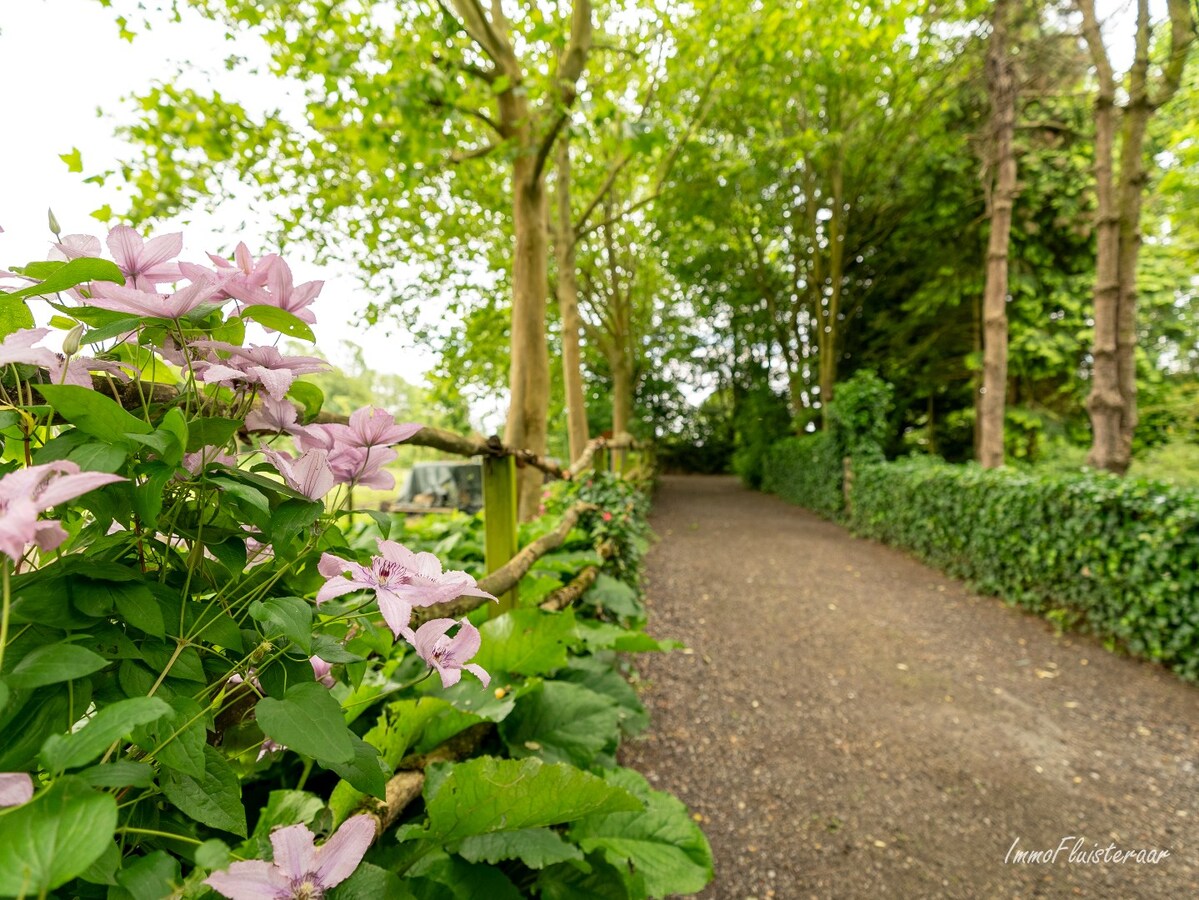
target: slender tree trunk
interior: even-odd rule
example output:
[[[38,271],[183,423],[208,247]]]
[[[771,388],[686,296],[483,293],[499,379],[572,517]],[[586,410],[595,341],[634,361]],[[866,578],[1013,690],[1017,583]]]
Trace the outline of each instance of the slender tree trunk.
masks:
[[[1087,463],[1097,468],[1118,471],[1118,444],[1124,401],[1120,390],[1117,357],[1119,297],[1119,216],[1116,206],[1113,184],[1113,166],[1116,119],[1114,75],[1103,43],[1092,0],[1080,0],[1079,6],[1084,16],[1084,35],[1096,66],[1099,84],[1095,102],[1095,171],[1097,206],[1097,250],[1094,295],[1094,320],[1092,388],[1086,403],[1092,422],[1093,441]]]
[[[613,434],[617,439],[630,435],[630,430],[633,407],[633,368],[625,347],[617,347],[609,359],[612,372],[613,386]]]
[[[546,203],[544,177],[534,175],[534,159],[525,153],[516,160],[513,177],[515,250],[513,269],[513,296],[510,347],[511,357],[511,401],[504,439],[509,446],[544,454],[547,448],[548,414],[550,377],[546,330],[547,296],[547,258]],[[523,467],[518,474],[518,502],[521,518],[528,518],[538,508],[542,474],[532,467]]]
[[[984,340],[983,391],[982,396],[978,460],[986,468],[1001,467],[1004,462],[1004,423],[1007,373],[1008,327],[1006,312],[1009,276],[1009,248],[1013,206],[1016,192],[1017,165],[1013,147],[1016,99],[1016,87],[1011,55],[1008,46],[1009,0],[997,0],[992,19],[992,33],[986,61],[987,82],[991,106],[991,159],[992,175],[989,194],[990,230],[987,252],[983,321]]]
[[[1116,471],[1126,471],[1131,461],[1132,440],[1138,420],[1136,370],[1136,323],[1137,297],[1136,275],[1141,239],[1140,223],[1143,194],[1148,179],[1144,157],[1144,140],[1152,109],[1148,88],[1150,28],[1147,0],[1138,0],[1138,12],[1135,59],[1129,74],[1129,97],[1122,122],[1120,177],[1118,191],[1119,215],[1118,250],[1118,268],[1119,274],[1116,358],[1117,379],[1123,402],[1116,451]]]
[[[569,453],[572,463],[582,454],[589,438],[581,365],[580,331],[582,326],[578,303],[575,234],[571,210],[571,167],[568,134],[564,133],[560,138],[556,152],[556,184],[557,226],[556,230],[557,296],[562,327],[562,354],[563,380],[566,402]]]
[[[845,222],[842,160],[839,147],[830,170],[832,209],[829,221],[828,244],[828,273],[830,285],[825,313],[824,330],[825,341],[819,362],[821,399],[824,424],[828,427],[829,405],[833,398],[837,375],[840,335],[840,313],[844,268],[844,228]]]
[[[1096,175],[1099,216],[1095,303],[1094,374],[1088,409],[1092,417],[1093,445],[1087,460],[1094,466],[1123,474],[1131,463],[1131,445],[1137,423],[1136,348],[1136,271],[1141,240],[1140,220],[1144,189],[1148,177],[1144,143],[1149,120],[1154,112],[1173,97],[1180,85],[1189,50],[1195,39],[1195,25],[1188,0],[1167,0],[1170,22],[1170,51],[1152,91],[1149,78],[1151,31],[1148,0],[1137,0],[1136,54],[1128,78],[1128,103],[1122,118],[1119,186],[1115,187],[1113,161],[1116,126],[1115,79],[1099,27],[1093,0],[1076,0],[1083,17],[1083,33],[1099,76],[1099,89],[1096,100]]]

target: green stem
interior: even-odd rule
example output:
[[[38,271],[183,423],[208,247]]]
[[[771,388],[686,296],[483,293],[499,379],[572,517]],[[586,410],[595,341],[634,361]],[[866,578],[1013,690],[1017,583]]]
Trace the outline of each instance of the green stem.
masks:
[[[0,564],[0,571],[2,571],[2,608],[0,608],[0,672],[3,672],[5,650],[7,645],[10,620],[11,594],[10,575],[10,564],[8,559],[4,558]]]
[[[314,763],[314,758],[306,758],[303,770],[295,788],[296,791],[302,791],[312,770]]]

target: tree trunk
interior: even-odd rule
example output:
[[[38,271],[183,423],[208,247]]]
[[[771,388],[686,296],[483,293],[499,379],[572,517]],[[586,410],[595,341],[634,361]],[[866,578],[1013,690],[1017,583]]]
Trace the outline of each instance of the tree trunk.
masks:
[[[633,409],[633,368],[626,348],[618,345],[609,357],[609,361],[612,372],[613,386],[612,429],[614,438],[621,438],[629,436]]]
[[[578,303],[575,236],[571,210],[571,167],[568,134],[564,133],[559,139],[556,155],[556,181],[557,221],[555,249],[558,273],[557,284],[557,298],[562,326],[562,364],[567,416],[569,454],[572,464],[582,454],[589,439],[581,365],[580,331],[582,326]]]
[[[538,172],[533,154],[524,151],[518,155],[513,168],[513,216],[515,239],[512,281],[513,293],[510,344],[510,404],[504,439],[509,446],[543,455],[547,447],[547,427],[550,379],[546,331],[547,295],[547,259],[546,200],[543,174]],[[534,516],[539,505],[542,472],[525,466],[518,472],[518,503],[521,519]],[[512,98],[512,105],[524,107],[523,98]]]
[[[1008,48],[1008,0],[998,0],[995,6],[986,63],[987,84],[991,107],[991,163],[993,174],[989,194],[990,232],[988,241],[983,315],[984,356],[978,460],[986,468],[1001,467],[1004,462],[1004,423],[1007,374],[1008,326],[1006,315],[1009,274],[1009,244],[1017,177],[1017,165],[1013,147],[1015,119],[1016,89],[1012,60]]]
[[[1086,461],[1096,468],[1118,471],[1118,445],[1124,402],[1120,389],[1117,357],[1119,297],[1119,215],[1116,208],[1113,184],[1113,165],[1116,111],[1115,106],[1115,81],[1102,39],[1092,0],[1081,0],[1079,5],[1084,17],[1084,35],[1096,66],[1099,84],[1095,104],[1095,171],[1097,206],[1097,251],[1094,293],[1094,320],[1092,388],[1086,403],[1092,421],[1093,443]]]
[[[837,153],[830,168],[832,210],[829,221],[828,244],[828,273],[830,286],[824,323],[825,341],[819,363],[822,412],[826,429],[828,425],[829,404],[832,403],[837,375],[840,340],[840,312],[844,267],[845,218],[842,162],[840,155],[842,151],[838,146]]]

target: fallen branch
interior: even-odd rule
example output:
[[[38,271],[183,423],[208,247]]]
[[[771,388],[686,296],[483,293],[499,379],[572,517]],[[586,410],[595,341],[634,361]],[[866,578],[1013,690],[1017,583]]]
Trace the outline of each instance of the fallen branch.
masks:
[[[571,507],[562,517],[552,531],[548,532],[522,549],[505,565],[479,580],[478,585],[481,589],[496,596],[502,595],[517,585],[539,559],[562,544],[583,513],[597,508],[592,504],[580,502]],[[446,603],[414,609],[411,621],[413,627],[435,618],[458,618],[489,602],[486,598],[465,596]]]
[[[550,593],[540,605],[541,610],[553,612],[564,609],[583,596],[596,580],[601,571],[601,566],[592,565],[586,568],[567,584],[560,588]],[[616,545],[610,541],[605,541],[596,549],[602,560],[606,560],[612,557],[616,551]]]

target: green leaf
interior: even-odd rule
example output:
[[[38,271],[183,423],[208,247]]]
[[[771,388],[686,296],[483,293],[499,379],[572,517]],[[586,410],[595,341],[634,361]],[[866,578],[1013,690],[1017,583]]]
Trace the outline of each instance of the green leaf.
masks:
[[[6,294],[0,294],[0,339],[22,329],[34,328],[36,323],[32,313],[25,302],[20,299],[14,299]]]
[[[558,833],[547,828],[536,828],[476,835],[464,839],[455,851],[468,861],[495,864],[504,860],[517,859],[531,868],[540,869],[552,864],[583,859],[583,853],[576,847],[566,842]]]
[[[568,648],[578,641],[578,635],[573,612],[552,613],[533,608],[514,610],[484,623],[481,628],[482,646],[473,661],[492,674],[507,672],[529,675],[545,674],[565,666]]]
[[[273,330],[291,337],[300,339],[310,342],[315,342],[315,336],[310,326],[292,313],[278,307],[263,305],[252,305],[244,308],[241,314],[241,318],[254,320],[266,328]]]
[[[335,887],[326,895],[329,900],[415,900],[414,896],[396,874],[369,863],[362,862],[348,879]]]
[[[419,900],[522,900],[522,894],[505,874],[498,869],[485,865],[469,863],[457,857],[439,853],[423,858],[406,873],[405,884]]]
[[[191,697],[175,696],[168,701],[172,708],[171,714],[136,734],[135,739],[139,746],[148,753],[152,753],[160,765],[196,779],[202,779],[205,771],[207,724],[204,708]]]
[[[0,745],[0,771],[24,771],[34,765],[39,750],[46,738],[69,728],[73,722],[71,701],[86,702],[78,685],[89,683],[81,682],[74,684],[73,698],[66,686],[46,688],[36,691],[17,709],[7,709],[0,725],[0,733],[5,736]]]
[[[636,590],[628,585],[609,575],[601,574],[584,596],[584,602],[611,613],[621,619],[635,619],[644,615],[644,609]]]
[[[241,420],[212,417],[201,417],[191,420],[188,426],[188,433],[187,452],[192,453],[200,451],[204,447],[226,445],[242,424]]]
[[[324,504],[319,501],[286,500],[272,511],[268,536],[271,542],[283,541],[295,537],[305,528],[313,524],[324,511]]]
[[[259,726],[267,736],[294,751],[314,758],[323,763],[348,763],[355,755],[351,734],[346,726],[340,706],[325,687],[314,682],[294,685],[287,690],[283,700],[265,697],[256,704],[256,716]]]
[[[154,768],[145,763],[122,759],[94,767],[81,771],[78,776],[94,787],[148,787],[153,784],[155,776]]]
[[[311,652],[312,638],[313,606],[311,602],[297,597],[279,597],[261,601],[253,601],[250,606],[250,615],[263,626],[261,630],[264,638],[270,640],[285,636],[308,656]]]
[[[711,879],[713,874],[711,850],[702,832],[689,815],[683,803],[671,795],[650,789],[643,776],[629,769],[619,769],[605,775],[608,784],[621,787],[646,801],[642,812],[619,812],[588,817],[575,823],[567,835],[586,851],[601,850],[610,861],[627,863],[644,876],[647,891],[651,897],[662,897],[668,894],[699,892]]]
[[[443,844],[474,835],[542,827],[572,821],[590,815],[642,809],[642,803],[626,790],[606,783],[598,777],[565,764],[547,764],[538,759],[506,760],[489,757],[479,757],[462,763],[437,763],[428,770],[424,793],[428,820],[423,828],[413,825],[402,830],[401,839],[420,838]]]
[[[62,771],[87,764],[105,752],[111,744],[128,735],[138,726],[149,724],[172,712],[170,705],[159,697],[136,697],[115,702],[101,707],[83,727],[66,735],[52,735],[43,746],[40,756],[43,765],[50,771]]]
[[[539,874],[536,883],[539,900],[644,900],[647,895],[644,885],[644,879],[637,873],[628,871],[627,867],[619,867],[608,862],[600,853],[592,853],[585,859],[585,868],[570,862],[548,867]]]
[[[197,867],[209,870],[216,870],[226,868],[232,861],[231,849],[227,843],[217,838],[213,838],[205,841],[196,848],[194,857]]]
[[[76,447],[69,452],[67,459],[79,465],[81,470],[115,473],[123,466],[128,457],[128,448],[104,442],[89,442]]]
[[[127,434],[147,435],[153,432],[151,426],[127,412],[112,399],[94,390],[74,385],[38,385],[38,390],[61,417],[83,432],[107,442],[117,444],[129,444]]]
[[[203,824],[244,837],[248,834],[239,780],[222,754],[213,747],[204,746],[205,766],[204,776],[199,779],[171,770],[163,773],[161,781],[163,793],[180,811]]]
[[[67,153],[59,154],[59,158],[66,164],[69,172],[74,173],[81,173],[83,169],[81,151],[76,147]]]
[[[181,461],[189,442],[189,432],[188,425],[182,411],[177,408],[172,408],[164,416],[156,433],[168,436],[172,442],[170,450],[164,454],[164,461],[177,466]]]
[[[511,754],[518,758],[537,754],[549,762],[569,762],[584,768],[589,767],[602,751],[614,751],[619,741],[621,716],[619,707],[612,699],[580,685],[556,681],[550,681],[520,697],[513,712],[499,724],[500,733]]]
[[[57,643],[40,647],[26,655],[5,678],[9,686],[18,689],[29,689],[84,677],[98,671],[108,665],[109,661],[103,657],[78,645],[69,643]]]
[[[61,778],[33,801],[0,817],[0,894],[8,896],[29,896],[53,890],[83,873],[111,844],[117,821],[117,803],[111,794],[97,792],[78,778]]]
[[[304,409],[303,420],[308,421],[314,418],[321,410],[324,400],[324,393],[316,384],[296,379],[288,390],[287,395],[297,401]]]
[[[354,752],[353,758],[345,763],[322,761],[321,765],[337,774],[358,791],[385,800],[387,781],[392,772],[383,762],[377,749],[351,733]]]
[[[41,282],[8,294],[6,299],[10,301],[19,298],[42,296],[63,291],[91,281],[106,281],[124,285],[124,277],[117,266],[111,262],[103,259],[86,257],[69,261],[57,268]],[[87,388],[76,388],[81,391]]]
[[[132,861],[117,873],[118,888],[109,890],[108,900],[159,900],[175,895],[175,888],[181,880],[180,862],[165,851],[158,850]]]
[[[115,601],[116,610],[130,625],[154,637],[164,637],[166,627],[161,609],[150,590],[145,585],[134,583],[119,585],[110,585]]]

